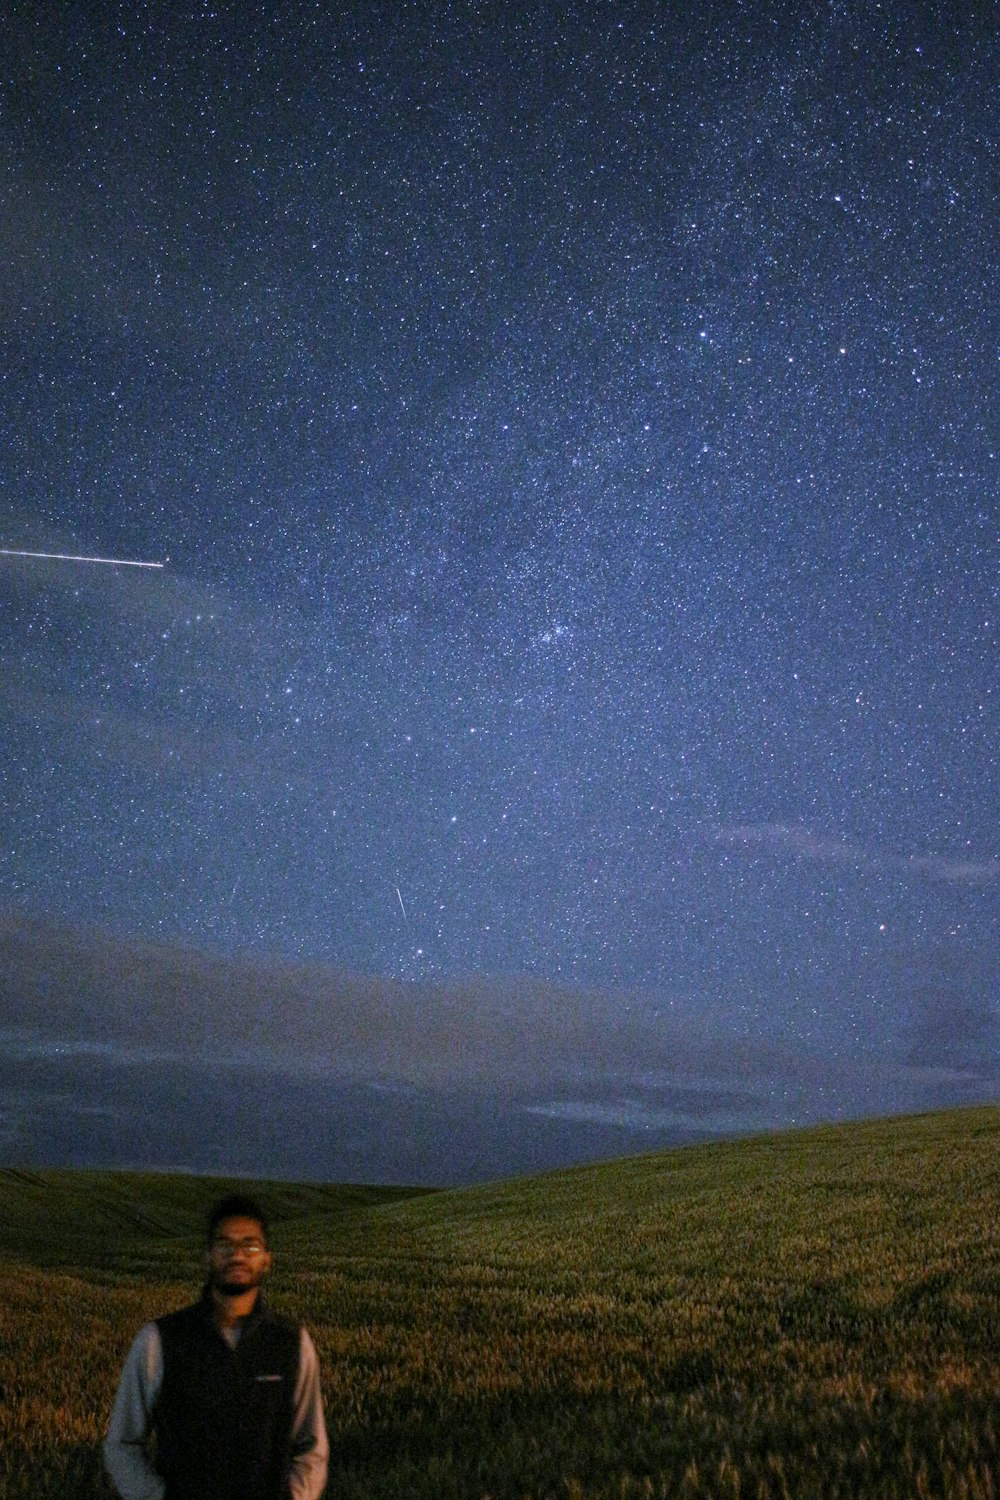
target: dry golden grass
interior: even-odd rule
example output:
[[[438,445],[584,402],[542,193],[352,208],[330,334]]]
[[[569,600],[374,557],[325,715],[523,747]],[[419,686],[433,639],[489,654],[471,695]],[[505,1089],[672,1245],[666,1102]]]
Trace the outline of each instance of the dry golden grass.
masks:
[[[1000,1112],[979,1110],[825,1129],[675,1152],[478,1189],[380,1202],[274,1187],[284,1217],[277,1227],[273,1300],[310,1323],[320,1350],[334,1460],[329,1494],[347,1499],[636,1500],[640,1497],[885,1497],[994,1497],[1000,1480]],[[60,1174],[29,1188],[0,1176],[6,1295],[0,1310],[0,1492],[16,1500],[92,1494],[98,1471],[96,1451],[128,1340],[142,1319],[189,1300],[198,1278],[197,1212],[216,1186],[189,1179]],[[82,1227],[88,1203],[104,1203],[101,1220]]]

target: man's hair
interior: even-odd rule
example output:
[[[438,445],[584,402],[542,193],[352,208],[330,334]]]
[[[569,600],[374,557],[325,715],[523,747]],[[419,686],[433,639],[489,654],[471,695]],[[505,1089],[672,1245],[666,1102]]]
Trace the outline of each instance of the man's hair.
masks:
[[[234,1193],[225,1196],[216,1202],[210,1212],[207,1222],[207,1240],[210,1245],[214,1239],[220,1223],[231,1218],[246,1218],[254,1220],[259,1223],[264,1241],[267,1242],[269,1228],[266,1213],[258,1200],[246,1194]]]

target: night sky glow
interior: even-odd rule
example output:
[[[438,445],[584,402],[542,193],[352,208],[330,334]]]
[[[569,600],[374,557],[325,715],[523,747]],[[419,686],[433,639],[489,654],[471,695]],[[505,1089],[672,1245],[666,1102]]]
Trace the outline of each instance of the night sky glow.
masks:
[[[871,1058],[919,1033],[995,1049],[1000,911],[998,360],[1000,345],[1000,43],[991,9],[923,4],[377,3],[20,7],[0,30],[0,412],[0,547],[166,563],[155,572],[0,556],[2,908],[228,954],[261,954],[420,982],[531,977],[637,1004],[724,1014],[751,1035]]]

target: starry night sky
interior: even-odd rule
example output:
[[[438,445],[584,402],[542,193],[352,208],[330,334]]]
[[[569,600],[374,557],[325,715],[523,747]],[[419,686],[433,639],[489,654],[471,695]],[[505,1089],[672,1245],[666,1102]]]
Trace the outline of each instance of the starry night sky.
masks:
[[[921,1027],[995,1041],[1000,925],[998,354],[1000,347],[1000,48],[990,8],[924,4],[368,3],[337,5],[36,5],[7,14],[0,37],[0,547],[167,562],[161,571],[1,557],[0,908],[228,954],[258,954],[433,984],[476,976],[551,982],[646,1006],[681,1003],[766,1035],[874,1057]]]

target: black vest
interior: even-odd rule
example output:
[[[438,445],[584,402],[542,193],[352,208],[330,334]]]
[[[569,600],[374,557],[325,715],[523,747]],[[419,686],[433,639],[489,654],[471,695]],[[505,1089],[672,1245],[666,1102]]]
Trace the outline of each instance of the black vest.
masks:
[[[157,1320],[163,1349],[163,1378],[154,1418],[157,1468],[165,1480],[167,1500],[287,1500],[295,1387],[299,1367],[300,1333],[296,1324],[268,1312],[260,1295],[251,1315],[242,1321],[239,1342],[232,1349],[213,1325],[210,1299],[206,1293],[201,1302]]]

